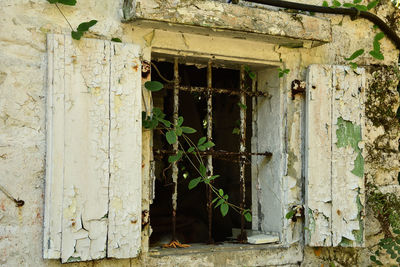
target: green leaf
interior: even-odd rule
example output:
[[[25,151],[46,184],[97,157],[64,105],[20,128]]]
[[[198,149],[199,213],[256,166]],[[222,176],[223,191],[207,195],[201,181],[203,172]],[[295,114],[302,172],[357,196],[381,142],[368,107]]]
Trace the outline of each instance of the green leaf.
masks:
[[[183,153],[182,151],[177,151],[179,152],[175,155],[172,155],[168,157],[168,162],[170,163],[178,161],[182,157]]]
[[[353,0],[354,5],[355,4],[358,4],[362,2],[362,0]]]
[[[224,199],[219,199],[219,200],[215,206],[214,208],[216,208],[222,204],[226,202],[225,201]]]
[[[374,25],[373,28],[375,30],[379,28],[379,26],[378,25]]]
[[[256,78],[256,74],[253,72],[249,72],[248,74],[251,79],[254,80]]]
[[[163,84],[157,81],[146,81],[144,85],[146,89],[153,92],[159,91],[164,88]]]
[[[201,151],[205,151],[206,149],[207,148],[203,145],[199,145],[201,146],[198,146],[198,149]]]
[[[218,197],[217,197],[213,199],[212,204],[213,204],[220,198]]]
[[[240,133],[240,129],[238,128],[234,128],[232,132],[232,134],[236,134],[239,135]]]
[[[219,175],[214,175],[210,177],[209,177],[207,181],[209,182],[221,176]]]
[[[207,137],[202,137],[198,140],[198,144],[197,145],[199,146],[203,144],[207,139]]]
[[[323,1],[323,2],[322,6],[325,7],[329,7],[329,5],[327,1]]]
[[[384,60],[384,56],[383,55],[380,51],[370,51],[369,54],[375,58],[379,60]]]
[[[194,188],[198,185],[201,180],[201,177],[197,177],[197,178],[191,180],[188,185],[189,190],[193,189]]]
[[[83,32],[79,31],[71,31],[71,37],[76,40],[80,40],[83,35]]]
[[[344,2],[343,7],[350,8],[355,7],[355,5],[351,3],[345,3]]]
[[[335,264],[332,262],[330,262],[330,267],[335,267]]]
[[[200,164],[199,169],[199,171],[202,177],[206,177],[206,167],[202,164]]]
[[[385,37],[385,34],[382,32],[378,33],[377,33],[374,38],[374,41],[379,41]]]
[[[58,3],[66,5],[75,6],[76,4],[76,0],[58,0]]]
[[[121,44],[122,40],[119,38],[112,38],[111,41],[116,42],[120,42]]]
[[[220,207],[220,210],[223,217],[225,217],[228,212],[229,208],[229,205],[227,203],[223,203]]]
[[[380,51],[380,42],[375,40],[373,43],[373,51],[381,52]]]
[[[375,5],[377,5],[379,1],[374,1],[370,2],[367,6],[368,11],[369,10],[375,7],[377,6]]]
[[[58,3],[58,0],[47,0],[49,3],[53,4]]]
[[[344,58],[346,59],[344,60],[351,61],[360,56],[364,53],[364,49],[360,49],[356,51],[348,58]]]
[[[177,135],[177,136],[181,136],[182,135],[182,131],[181,127],[177,127],[175,131]]]
[[[194,147],[190,147],[187,151],[189,153],[193,152],[195,149]]]
[[[164,118],[165,116],[165,115],[161,109],[156,107],[152,109],[154,110],[152,111],[154,116],[158,118]]]
[[[196,131],[196,130],[190,127],[184,126],[181,127],[183,133],[190,134],[195,133]]]
[[[245,218],[247,222],[251,222],[252,220],[252,216],[250,212],[246,212],[245,214],[244,212],[244,218]]]
[[[186,171],[183,175],[184,179],[186,179],[189,175],[188,171],[187,173]]]
[[[201,146],[204,146],[206,148],[210,148],[216,145],[211,141],[209,141],[205,143]]]
[[[335,0],[333,0],[332,5],[333,3],[333,7],[336,7],[334,8],[339,7],[341,6],[341,3],[339,1]]]
[[[158,118],[156,117],[157,120],[163,123],[166,127],[170,127],[171,126],[171,122],[163,119],[162,118]]]
[[[184,120],[185,119],[181,116],[178,117],[177,126],[181,126]]]
[[[353,70],[358,68],[358,65],[356,63],[352,62],[348,63],[350,64],[350,66]]]
[[[290,219],[294,216],[295,212],[294,210],[291,210],[285,215],[286,219]]]
[[[237,103],[240,108],[244,110],[248,109],[246,108],[248,107],[240,102],[239,102]]]
[[[94,26],[97,22],[97,20],[92,20],[88,22],[84,22],[79,25],[77,29],[77,31],[81,31],[83,32],[88,31],[90,27]]]
[[[356,5],[355,8],[356,8],[360,11],[368,11],[367,7],[364,5]]]
[[[394,233],[399,235],[400,234],[400,230],[398,229],[394,229],[393,231]],[[396,241],[397,241],[397,240],[396,239]]]
[[[173,131],[168,131],[166,134],[166,139],[169,144],[173,144],[177,142],[177,138],[175,132]]]
[[[220,196],[224,196],[224,192],[223,189],[219,189],[219,191],[218,191]]]

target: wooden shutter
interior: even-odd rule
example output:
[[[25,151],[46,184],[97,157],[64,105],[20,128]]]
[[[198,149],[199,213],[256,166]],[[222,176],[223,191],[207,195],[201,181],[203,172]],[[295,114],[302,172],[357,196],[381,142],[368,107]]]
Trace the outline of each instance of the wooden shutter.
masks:
[[[307,77],[306,110],[306,187],[305,203],[306,209],[306,243],[310,246],[343,246],[358,247],[364,245],[364,167],[363,144],[365,109],[364,104],[364,96],[366,79],[364,69],[360,68],[354,70],[347,66],[311,65],[308,69]]]
[[[69,35],[51,35],[47,36],[48,54],[47,123],[46,186],[44,228],[44,258],[52,259],[61,258],[63,262],[98,259],[106,257],[124,258],[135,257],[139,254],[141,239],[141,67],[139,58],[140,46],[93,39],[72,40]]]

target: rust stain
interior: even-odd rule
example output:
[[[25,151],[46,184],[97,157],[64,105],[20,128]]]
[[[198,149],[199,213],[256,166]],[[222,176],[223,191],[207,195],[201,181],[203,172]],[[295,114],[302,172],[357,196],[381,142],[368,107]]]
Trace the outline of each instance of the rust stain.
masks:
[[[136,72],[138,71],[138,65],[134,65],[133,67],[132,65],[132,69]]]
[[[132,225],[133,224],[137,223],[137,222],[136,218],[135,220],[131,220]]]
[[[314,252],[317,257],[319,257],[321,255],[322,249],[320,248],[314,248]]]
[[[339,210],[337,210],[337,214],[340,216],[341,215],[341,211]]]
[[[4,201],[2,201],[0,205],[1,210],[3,211],[7,210],[5,208]]]
[[[72,223],[72,225],[71,223],[72,227],[75,227],[76,224],[75,219],[71,219]]]

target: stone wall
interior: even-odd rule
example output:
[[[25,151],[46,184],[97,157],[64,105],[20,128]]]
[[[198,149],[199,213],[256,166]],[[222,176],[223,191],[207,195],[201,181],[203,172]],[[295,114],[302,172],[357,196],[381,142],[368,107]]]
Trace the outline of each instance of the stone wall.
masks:
[[[298,94],[293,100],[289,89],[291,81],[295,79],[304,80],[307,66],[311,64],[347,64],[344,59],[360,48],[371,51],[374,32],[371,23],[362,19],[353,21],[347,17],[316,14],[316,18],[303,15],[299,22],[297,15],[289,15],[283,12],[275,13],[271,11],[250,11],[262,21],[266,15],[283,19],[290,38],[278,39],[273,31],[275,25],[267,24],[253,33],[239,33],[241,40],[236,29],[209,30],[213,25],[193,23],[204,18],[192,14],[199,11],[187,7],[187,1],[139,0],[135,2],[148,6],[149,14],[139,13],[144,18],[155,10],[161,16],[165,13],[162,8],[172,9],[182,4],[182,21],[168,21],[168,17],[162,18],[163,22],[159,24],[151,24],[142,19],[123,23],[123,0],[80,0],[75,7],[59,5],[74,27],[85,21],[96,19],[100,22],[91,29],[87,37],[104,39],[121,38],[123,42],[139,43],[144,49],[144,57],[150,58],[150,51],[191,51],[202,54],[224,55],[228,51],[243,60],[257,64],[259,60],[277,62],[281,60],[290,72],[283,81],[287,108],[288,171],[285,181],[290,189],[285,193],[290,203],[302,203],[302,119],[304,115],[304,98]],[[42,260],[43,217],[45,160],[46,82],[46,33],[70,33],[69,27],[55,6],[44,0],[0,1],[0,184],[14,197],[25,201],[24,206],[18,207],[0,192],[0,266],[60,266],[59,260]],[[139,259],[107,260],[69,264],[68,266],[190,266],[261,266],[265,265],[284,266],[319,266],[334,263],[338,266],[367,266],[369,262],[369,253],[383,235],[379,223],[367,208],[366,225],[367,249],[337,248],[304,248],[304,257],[301,249],[302,237],[295,234],[303,228],[302,222],[287,222],[286,227],[290,229],[292,247],[281,254],[280,249],[244,250],[232,256],[232,252],[210,252],[206,255],[196,252],[178,257],[145,252]],[[381,43],[385,60],[377,61],[366,53],[356,61],[361,66],[368,66],[369,80],[367,112],[366,171],[366,179],[385,190],[399,192],[398,174],[400,170],[398,141],[400,136],[399,122],[396,114],[399,103],[397,66],[398,51],[386,37]],[[193,0],[189,3],[208,8],[207,18],[227,16],[240,25],[240,14],[236,17],[229,16],[229,12],[237,12],[240,7],[220,5],[198,0]],[[398,14],[388,0],[383,0],[373,12],[386,19],[394,25]],[[295,26],[313,35],[294,36],[296,31],[289,32]],[[293,39],[306,41],[296,42],[297,48],[283,46]],[[325,27],[309,29],[315,20]],[[325,36],[316,44],[308,40],[318,36]],[[185,27],[186,22],[201,26],[201,29]],[[321,4],[320,0],[306,1],[306,3]],[[330,30],[332,36],[326,35],[326,27]]]

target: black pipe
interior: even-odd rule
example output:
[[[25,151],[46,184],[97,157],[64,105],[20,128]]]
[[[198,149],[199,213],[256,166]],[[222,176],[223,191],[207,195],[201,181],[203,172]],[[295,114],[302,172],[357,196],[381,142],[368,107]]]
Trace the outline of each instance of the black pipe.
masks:
[[[246,2],[250,2],[285,8],[312,12],[330,14],[335,14],[346,15],[350,16],[354,19],[359,17],[367,19],[372,22],[380,28],[389,39],[391,39],[395,46],[400,50],[400,38],[395,31],[390,28],[386,23],[377,16],[369,12],[365,11],[360,11],[355,8],[335,8],[319,6],[297,3],[279,0],[245,0]]]

